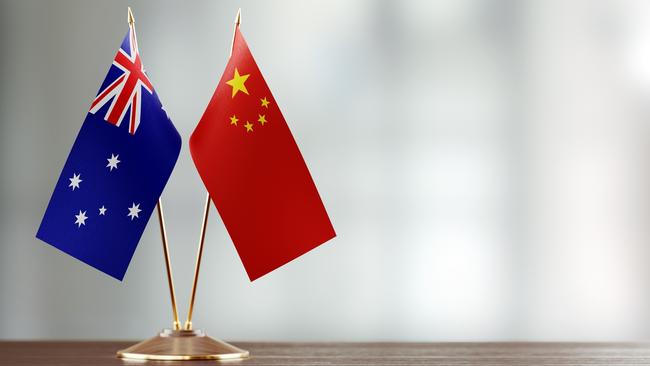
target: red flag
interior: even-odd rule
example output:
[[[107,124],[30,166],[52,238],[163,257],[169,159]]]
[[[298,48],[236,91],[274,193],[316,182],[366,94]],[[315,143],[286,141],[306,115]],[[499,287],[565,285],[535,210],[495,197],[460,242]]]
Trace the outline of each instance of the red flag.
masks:
[[[234,243],[251,281],[256,279],[283,265],[332,238],[336,235],[312,178],[289,128],[238,27],[235,31],[232,55],[216,90],[190,140],[190,151],[198,171]]]

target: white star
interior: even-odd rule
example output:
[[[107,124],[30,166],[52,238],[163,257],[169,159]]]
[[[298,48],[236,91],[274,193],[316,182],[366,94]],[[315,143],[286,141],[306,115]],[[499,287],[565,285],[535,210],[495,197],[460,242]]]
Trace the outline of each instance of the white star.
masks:
[[[140,204],[137,204],[137,206],[134,202],[132,205],[132,207],[128,208],[129,212],[128,217],[131,217],[131,221],[132,220],[135,218],[139,218],[138,213],[142,211],[142,210],[139,209]]]
[[[78,227],[82,226],[80,225],[85,225],[85,221],[88,217],[84,214],[86,214],[86,211],[83,211],[83,212],[80,210],[78,215],[75,215],[76,219],[75,224],[78,224]]]
[[[99,208],[99,215],[105,215],[105,213],[107,210],[104,205],[103,206]]]
[[[73,173],[73,177],[68,179],[70,180],[69,188],[70,187],[72,187],[73,192],[76,188],[80,188],[80,182],[84,181],[80,179],[80,174]]]
[[[110,170],[111,172],[114,168],[117,169],[117,164],[121,162],[122,161],[118,160],[119,156],[119,154],[117,155],[111,154],[111,158],[109,158],[107,159],[108,163],[106,167],[110,168]]]

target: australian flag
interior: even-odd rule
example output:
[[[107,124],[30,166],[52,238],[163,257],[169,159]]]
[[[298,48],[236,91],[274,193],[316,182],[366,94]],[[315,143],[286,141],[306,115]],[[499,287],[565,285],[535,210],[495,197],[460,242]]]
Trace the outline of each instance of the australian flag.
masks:
[[[143,67],[139,54],[134,26],[130,26],[105,80],[92,104],[61,173],[36,236],[55,247],[117,279],[122,280],[141,236],[174,167],[180,152],[181,138],[166,113]]]

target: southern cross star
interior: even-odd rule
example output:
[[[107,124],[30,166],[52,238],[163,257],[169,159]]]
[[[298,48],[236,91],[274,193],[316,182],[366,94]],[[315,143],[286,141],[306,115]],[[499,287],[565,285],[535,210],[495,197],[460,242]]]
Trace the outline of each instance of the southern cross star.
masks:
[[[127,216],[132,218],[130,219],[132,220],[135,218],[139,218],[138,214],[143,210],[139,209],[140,204],[137,204],[137,206],[134,202],[130,208],[128,208],[129,212]]]
[[[104,205],[103,206],[99,208],[99,215],[105,215],[105,214],[107,210]]]
[[[75,224],[77,224],[79,228],[81,225],[85,225],[85,221],[88,217],[86,215],[86,211],[83,211],[83,212],[80,210],[78,215],[75,215],[76,219]]]
[[[111,171],[118,168],[117,164],[121,162],[122,161],[118,160],[119,156],[119,154],[117,155],[111,154],[111,158],[109,158],[107,159],[108,163],[106,167],[111,169],[109,170]]]
[[[69,188],[70,187],[72,187],[73,192],[76,188],[80,188],[80,182],[84,181],[80,179],[80,174],[73,173],[73,177],[68,179],[70,180]]]

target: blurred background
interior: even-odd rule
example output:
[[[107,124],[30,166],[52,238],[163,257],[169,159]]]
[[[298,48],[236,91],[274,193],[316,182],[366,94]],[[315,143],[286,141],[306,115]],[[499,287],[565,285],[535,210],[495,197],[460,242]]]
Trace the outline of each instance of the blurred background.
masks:
[[[187,140],[213,92],[227,61],[236,9],[243,8],[242,31],[302,150],[339,237],[251,284],[215,209],[210,219],[194,318],[195,326],[228,340],[401,341],[480,340],[633,340],[650,338],[650,125],[650,3],[642,0],[604,1],[581,0],[293,1],[59,1],[1,0],[0,7],[0,323],[1,339],[142,339],[172,324],[159,232],[152,219],[122,283],[41,242],[34,237],[66,156],[125,32],[127,4],[134,10],[142,59],[163,103],[185,141],[181,156],[163,196],[181,316],[186,312],[205,192],[188,153]]]

